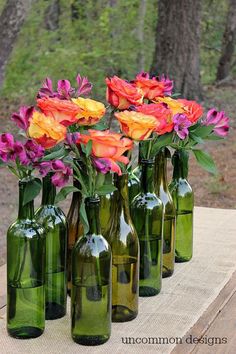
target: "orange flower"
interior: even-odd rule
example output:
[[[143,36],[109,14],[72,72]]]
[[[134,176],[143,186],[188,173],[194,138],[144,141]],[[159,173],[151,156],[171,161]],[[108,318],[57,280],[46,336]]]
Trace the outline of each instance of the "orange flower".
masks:
[[[35,111],[30,119],[30,124],[28,129],[28,133],[30,137],[45,148],[50,148],[54,146],[61,141],[65,139],[66,135],[66,128],[51,117]]]
[[[161,103],[156,103],[158,104],[144,104],[141,106],[137,107],[137,111],[142,113],[148,115],[154,116],[158,122],[159,123],[156,128],[155,131],[158,135],[162,135],[173,130],[174,126],[174,124],[172,120],[172,113],[171,111],[166,105]]]
[[[115,76],[111,78],[106,78],[107,89],[106,94],[106,98],[109,103],[114,107],[121,110],[127,109],[132,105],[138,105],[142,104],[143,98],[142,92],[136,87],[129,83],[124,80],[123,80],[116,76]]]
[[[149,78],[149,74],[145,73],[141,73],[136,76],[135,85],[142,90],[144,97],[150,100],[152,100],[156,97],[160,96],[164,96],[165,86],[164,82],[158,81],[155,77],[151,78]]]
[[[185,110],[182,103],[178,100],[176,100],[170,97],[157,97],[155,100],[156,103],[165,103],[172,113],[172,115],[183,113],[185,112]]]
[[[183,99],[178,99],[178,103],[179,102],[182,104],[185,114],[190,122],[193,123],[195,123],[203,114],[203,109],[201,105],[194,101]]]
[[[79,111],[79,113],[75,116],[78,120],[78,124],[83,125],[93,125],[97,123],[104,115],[106,110],[104,104],[100,102],[88,98],[84,98],[80,97],[76,99],[72,99],[72,102],[78,107]]]
[[[117,133],[110,133],[107,129],[106,131],[88,130],[89,135],[81,135],[76,143],[80,143],[87,144],[92,139],[92,156],[99,158],[103,158],[107,160],[111,163],[112,168],[111,170],[121,175],[121,170],[119,166],[116,162],[121,162],[128,165],[129,159],[122,155],[133,147],[133,143],[130,139],[122,137],[122,135]]]
[[[79,107],[69,100],[62,100],[55,97],[55,98],[46,97],[37,100],[37,105],[46,116],[50,116],[54,118],[56,121],[65,126],[68,126],[73,124],[77,122],[78,120],[77,115],[79,111]]]
[[[121,129],[124,133],[126,135],[135,140],[144,140],[148,139],[152,132],[156,129],[159,124],[155,117],[138,112],[134,111],[126,111],[128,110],[114,114],[120,123]]]

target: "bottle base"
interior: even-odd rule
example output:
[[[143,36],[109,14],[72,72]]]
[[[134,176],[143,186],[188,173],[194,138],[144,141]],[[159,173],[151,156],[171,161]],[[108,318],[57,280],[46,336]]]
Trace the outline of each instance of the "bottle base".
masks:
[[[144,286],[140,286],[139,289],[139,296],[142,297],[149,297],[154,296],[160,293],[160,289],[156,289],[152,287]]]
[[[136,318],[138,313],[133,311],[132,311],[126,307],[121,305],[115,305],[117,306],[112,306],[112,322],[127,322],[132,320]]]
[[[66,314],[66,309],[65,307],[54,302],[46,302],[45,307],[46,307],[45,314],[45,319],[48,320],[53,320],[61,318],[65,316]]]
[[[178,263],[188,262],[192,259],[192,255],[191,257],[175,257],[175,262]]]
[[[21,339],[25,339],[36,338],[42,335],[44,331],[44,329],[42,329],[35,327],[30,327],[24,326],[26,327],[22,327],[11,329],[7,329],[9,335],[14,338]]]
[[[172,276],[174,272],[174,270],[163,270],[162,274],[162,278],[166,278]]]
[[[101,345],[108,341],[110,337],[109,335],[105,335],[89,336],[81,335],[83,336],[72,335],[72,339],[78,344],[82,345],[91,346]]]

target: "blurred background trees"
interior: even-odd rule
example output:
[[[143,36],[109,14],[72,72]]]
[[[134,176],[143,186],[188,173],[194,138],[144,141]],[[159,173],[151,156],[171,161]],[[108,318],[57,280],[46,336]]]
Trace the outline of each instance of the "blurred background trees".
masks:
[[[78,71],[94,82],[94,93],[97,98],[104,99],[105,86],[103,77],[116,74],[131,80],[139,70],[150,71],[154,74],[167,73],[176,81],[176,91],[190,98],[201,98],[201,86],[234,76],[236,69],[235,42],[236,32],[236,0],[70,0],[0,0],[0,82],[1,96],[15,98],[23,96],[31,100],[46,74],[55,79],[67,77],[73,80],[74,73]]]

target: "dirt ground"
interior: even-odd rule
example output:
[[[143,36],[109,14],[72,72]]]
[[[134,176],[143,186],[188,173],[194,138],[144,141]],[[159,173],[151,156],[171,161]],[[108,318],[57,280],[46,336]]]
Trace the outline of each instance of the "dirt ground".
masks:
[[[213,176],[201,169],[192,156],[190,160],[190,166],[189,181],[195,193],[195,205],[200,206],[219,208],[236,208],[236,140],[235,136],[236,132],[236,102],[235,98],[236,88],[236,82],[235,85],[218,88],[211,86],[204,88],[204,97],[206,98],[204,104],[206,108],[215,107],[226,112],[231,119],[231,127],[229,137],[223,141],[211,142],[206,146],[206,150],[212,154],[218,168],[218,176]],[[17,213],[18,191],[16,178],[5,169],[0,169],[0,265],[5,262],[6,244],[6,231],[11,222],[15,220]],[[10,113],[19,108],[19,102],[8,102],[0,99],[0,133],[15,129],[9,119]],[[61,205],[66,213],[70,203],[70,197],[68,200]],[[36,201],[36,206],[39,205],[39,197]]]

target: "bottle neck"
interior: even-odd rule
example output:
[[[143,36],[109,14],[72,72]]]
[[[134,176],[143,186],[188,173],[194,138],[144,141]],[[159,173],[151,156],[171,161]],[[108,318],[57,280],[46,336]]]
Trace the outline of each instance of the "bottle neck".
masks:
[[[49,173],[48,175],[43,178],[43,183],[42,200],[42,205],[54,205],[55,201],[56,191],[56,187],[52,184],[51,179],[51,174]]]
[[[153,193],[154,191],[154,159],[146,160],[141,159],[141,192],[146,193]]]
[[[183,150],[176,150],[172,158],[173,170],[173,179],[187,179],[188,175],[188,161],[189,157],[188,152],[187,152]]]
[[[32,200],[29,202],[25,204],[24,205],[24,201],[26,193],[27,186],[32,180],[33,179],[29,180],[20,180],[19,183],[19,202],[18,215],[18,219],[21,220],[27,219],[32,220],[34,217],[34,200]]]
[[[165,152],[166,151],[162,150],[157,154],[155,161],[155,182],[157,187],[158,187],[162,186],[164,190],[167,190],[168,188],[167,175],[167,160],[165,156]]]
[[[128,217],[129,215],[129,208],[128,189],[128,173],[125,173],[120,176],[116,175],[114,177],[114,184],[117,189],[115,201],[117,206],[117,210],[119,209],[120,214],[123,211]]]
[[[89,227],[88,235],[89,234],[97,234],[97,235],[101,234],[100,219],[99,215],[100,207],[100,202],[99,198],[95,198],[89,197],[85,199],[85,207],[88,221]]]

